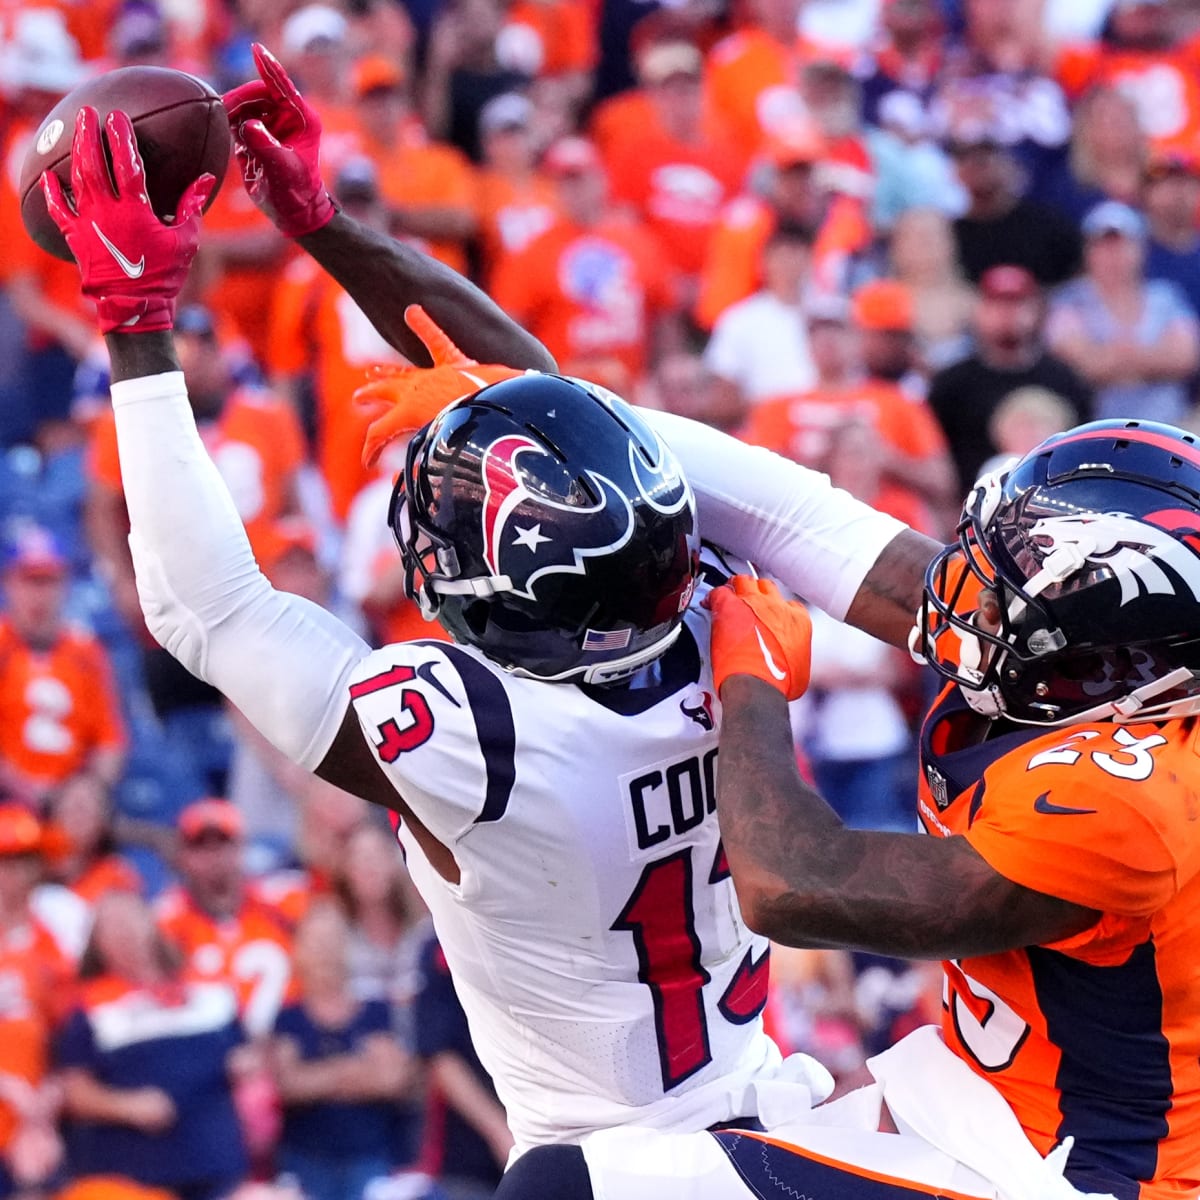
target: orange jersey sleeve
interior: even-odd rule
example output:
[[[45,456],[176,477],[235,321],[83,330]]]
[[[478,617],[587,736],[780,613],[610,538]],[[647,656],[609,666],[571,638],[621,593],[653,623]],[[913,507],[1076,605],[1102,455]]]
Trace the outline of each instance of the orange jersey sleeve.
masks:
[[[701,328],[710,331],[717,319],[727,308],[752,294],[758,286],[761,251],[772,229],[772,216],[764,204],[750,196],[739,196],[729,203],[719,219],[708,241],[694,316]]]
[[[90,480],[101,485],[114,492],[123,492],[115,421],[111,408],[105,408],[91,425],[86,462],[86,472]]]
[[[312,367],[313,355],[310,332],[315,304],[315,291],[321,279],[320,267],[312,260],[304,256],[291,262],[276,285],[271,296],[266,366],[275,375],[294,375]]]
[[[1195,772],[1193,748],[1181,745],[1179,726],[1132,725],[1097,724],[1038,739],[1019,753],[1005,756],[985,772],[977,811],[965,833],[972,846],[1001,875],[1025,886],[1118,917],[1145,918],[1162,909],[1200,866],[1191,823],[1200,816],[1200,801],[1186,781]]]

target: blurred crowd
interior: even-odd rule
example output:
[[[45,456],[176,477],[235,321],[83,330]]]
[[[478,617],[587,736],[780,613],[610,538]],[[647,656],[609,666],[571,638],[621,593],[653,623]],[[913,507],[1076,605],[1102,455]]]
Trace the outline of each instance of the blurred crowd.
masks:
[[[335,1200],[489,1196],[510,1145],[502,1111],[476,1059],[441,956],[388,829],[359,802],[294,768],[149,638],[138,607],[104,353],[71,265],[43,254],[20,231],[20,165],[48,110],[90,73],[136,64],[182,67],[224,91],[253,75],[252,41],[276,52],[322,118],[324,176],[344,211],[466,272],[547,345],[565,371],[714,426],[828,473],[836,484],[940,539],[951,535],[963,493],[981,474],[1086,418],[1143,417],[1194,428],[1200,384],[1200,0],[230,0],[0,0],[0,228],[0,1022],[0,1195],[213,1200],[236,1191]],[[410,607],[385,517],[395,460],[365,471],[360,453],[366,418],[350,401],[367,368],[399,360],[347,295],[253,209],[233,170],[213,204],[176,329],[196,420],[272,582],[334,609],[377,643],[439,633]],[[805,767],[849,824],[913,829],[913,733],[929,684],[901,654],[817,615],[812,688],[794,714]],[[924,968],[862,956],[777,952],[768,1017],[782,1045],[817,1053],[842,1077],[939,1006]]]

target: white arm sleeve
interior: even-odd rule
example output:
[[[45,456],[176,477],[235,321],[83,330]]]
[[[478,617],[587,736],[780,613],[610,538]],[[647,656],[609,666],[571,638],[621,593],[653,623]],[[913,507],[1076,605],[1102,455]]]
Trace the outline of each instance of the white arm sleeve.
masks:
[[[844,618],[865,576],[886,546],[908,526],[831,485],[828,477],[761,448],[754,447],[697,422],[666,412],[638,409],[678,457],[697,498],[701,536],[753,564],[840,621]]]
[[[114,383],[112,392],[123,485],[130,518],[130,541],[140,600],[150,631],[180,662],[231,700],[263,735],[292,760],[312,771],[323,759],[349,707],[348,680],[355,665],[371,653],[365,642],[325,610],[302,598],[275,590],[260,572],[229,492],[199,439],[181,371]]]

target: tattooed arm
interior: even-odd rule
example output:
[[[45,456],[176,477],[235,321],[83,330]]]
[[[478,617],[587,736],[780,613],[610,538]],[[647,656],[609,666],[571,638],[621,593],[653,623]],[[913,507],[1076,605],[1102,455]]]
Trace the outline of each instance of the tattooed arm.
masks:
[[[843,947],[913,958],[957,958],[1047,943],[1086,929],[1099,918],[1098,912],[1019,886],[993,870],[962,836],[938,837],[846,829],[831,808],[798,774],[785,697],[762,681],[744,675],[731,677],[720,690],[723,710],[718,787],[718,810],[723,842],[745,920],[752,929],[781,944],[806,947]]]
[[[916,613],[921,603],[926,568],[942,547],[938,542],[908,528],[898,534],[884,549],[864,578],[845,616],[846,622],[894,646],[906,649]]]
[[[484,363],[500,363],[514,368],[554,371],[557,365],[547,349],[464,277],[425,254],[340,213],[319,230],[298,238],[300,244],[351,296],[378,331],[389,343],[419,365],[429,365],[429,352],[405,322],[404,311],[411,304],[421,304],[448,335],[471,356]]]

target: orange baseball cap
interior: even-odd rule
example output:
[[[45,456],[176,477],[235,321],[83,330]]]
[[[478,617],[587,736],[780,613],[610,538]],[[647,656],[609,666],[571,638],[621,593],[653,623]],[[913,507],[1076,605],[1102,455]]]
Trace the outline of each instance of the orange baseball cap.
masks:
[[[855,322],[861,329],[875,331],[911,332],[913,325],[913,307],[911,293],[905,285],[895,280],[881,279],[862,285],[854,295],[852,303],[852,311]]]
[[[39,853],[43,850],[43,827],[34,814],[24,807],[15,803],[0,803],[0,856],[8,856]]]
[[[767,157],[778,167],[783,167],[815,163],[825,156],[827,147],[824,139],[815,125],[809,118],[797,116],[781,123],[772,129],[766,144]]]
[[[399,89],[405,82],[405,74],[396,62],[381,55],[376,54],[363,57],[354,64],[352,71],[352,83],[355,94],[360,97],[374,91]]]
[[[255,536],[256,557],[263,569],[269,571],[292,549],[301,549],[315,556],[318,542],[317,533],[312,523],[302,517],[292,516],[281,518],[273,522]]]
[[[244,831],[244,822],[240,812],[230,801],[217,798],[206,798],[194,802],[185,807],[178,818],[177,827],[182,841],[189,842],[197,840],[206,833],[215,832],[230,840],[240,840]]]

